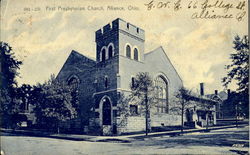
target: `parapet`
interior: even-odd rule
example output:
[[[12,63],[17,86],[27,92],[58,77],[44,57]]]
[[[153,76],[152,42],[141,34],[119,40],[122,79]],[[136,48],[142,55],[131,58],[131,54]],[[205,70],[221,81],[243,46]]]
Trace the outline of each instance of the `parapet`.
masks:
[[[96,40],[105,36],[106,35],[110,35],[110,33],[115,31],[119,31],[130,34],[131,35],[142,40],[143,42],[145,39],[145,34],[144,30],[138,27],[123,20],[119,18],[117,18],[117,19],[106,25],[102,28],[96,31]]]

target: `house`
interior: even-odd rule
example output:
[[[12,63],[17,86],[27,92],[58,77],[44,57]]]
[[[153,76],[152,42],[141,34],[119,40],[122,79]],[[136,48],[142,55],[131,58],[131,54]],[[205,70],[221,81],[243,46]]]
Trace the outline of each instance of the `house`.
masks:
[[[222,119],[223,117],[223,110],[224,110],[222,106],[223,106],[223,103],[226,99],[227,101],[228,96],[226,92],[224,91],[220,91],[218,94],[218,90],[215,90],[214,94],[207,94],[206,97],[211,99],[215,101],[217,101],[216,108],[216,118],[218,119]]]

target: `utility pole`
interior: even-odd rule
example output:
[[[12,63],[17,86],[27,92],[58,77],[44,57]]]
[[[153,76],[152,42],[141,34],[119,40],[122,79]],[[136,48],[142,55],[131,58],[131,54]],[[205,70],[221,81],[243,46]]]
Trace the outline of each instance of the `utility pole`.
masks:
[[[183,129],[184,119],[183,121],[184,113],[184,99],[182,99],[181,102],[182,105],[181,110],[181,116],[182,114],[181,119],[181,131],[183,134]]]
[[[146,137],[148,134],[148,110],[149,112],[148,107],[148,101],[147,92],[145,95],[145,111],[146,109],[145,113],[146,111],[145,116],[145,120],[146,122],[145,121],[146,125]]]
[[[241,102],[237,103],[236,102],[236,107],[235,108],[236,112],[235,116],[236,114],[236,127],[238,127],[238,121],[239,109],[239,105],[241,105]]]
[[[235,106],[236,112],[235,116],[236,114],[235,118],[236,116],[236,127],[238,127],[238,117],[237,119],[238,111],[238,104],[236,102],[236,108]]]

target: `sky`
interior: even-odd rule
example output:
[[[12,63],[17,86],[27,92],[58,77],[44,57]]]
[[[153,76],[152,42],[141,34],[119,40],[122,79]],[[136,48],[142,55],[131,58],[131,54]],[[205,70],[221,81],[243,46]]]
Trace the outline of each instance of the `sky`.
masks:
[[[236,35],[242,36],[248,34],[248,1],[241,0],[224,0],[223,3],[225,7],[216,5],[212,6],[217,1],[213,0],[198,0],[196,5],[192,5],[195,1],[187,0],[139,0],[135,1],[129,0],[108,0],[104,2],[100,0],[93,1],[87,0],[83,1],[77,0],[46,0],[42,1],[34,0],[14,0],[10,1],[2,0],[1,5],[1,41],[7,42],[12,47],[18,59],[23,61],[23,65],[19,68],[20,76],[17,80],[19,84],[25,83],[34,84],[48,80],[51,74],[57,75],[72,50],[76,50],[80,53],[90,57],[95,58],[95,31],[117,18],[121,18],[145,30],[145,53],[149,52],[161,46],[162,46],[182,79],[185,87],[197,91],[201,82],[205,82],[205,94],[213,93],[215,89],[220,91],[225,89],[222,85],[221,80],[226,74],[225,65],[230,64],[229,54],[233,52],[233,40]],[[195,13],[200,14],[205,5],[211,7],[205,9],[211,14],[221,15],[232,14],[232,18],[228,19],[200,19],[192,19]],[[85,10],[61,10],[66,7],[85,8]],[[108,10],[107,6],[115,6],[124,9],[118,10]],[[181,7],[178,11],[174,9],[175,4],[179,3]],[[147,7],[151,1],[155,7],[150,10]],[[243,3],[247,5],[237,10],[236,6]],[[241,21],[235,18],[246,12]],[[234,89],[236,88],[233,83],[229,88]],[[163,2],[168,4],[164,9]],[[136,9],[129,10],[131,6]],[[93,10],[95,8],[100,10]]]

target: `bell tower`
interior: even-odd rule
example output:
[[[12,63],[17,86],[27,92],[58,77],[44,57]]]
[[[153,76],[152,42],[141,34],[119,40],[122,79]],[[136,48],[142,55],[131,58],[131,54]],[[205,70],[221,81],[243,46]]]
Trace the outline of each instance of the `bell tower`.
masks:
[[[144,30],[141,29],[119,18],[115,19],[117,20],[112,21],[112,23],[105,25],[103,28],[96,31],[96,61],[104,63],[105,62],[112,58],[117,56],[117,55],[126,57],[126,58],[137,61],[144,61],[144,45],[145,37]]]

